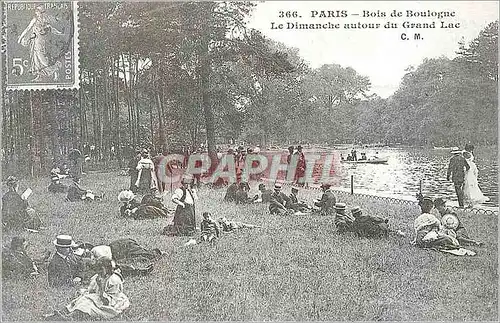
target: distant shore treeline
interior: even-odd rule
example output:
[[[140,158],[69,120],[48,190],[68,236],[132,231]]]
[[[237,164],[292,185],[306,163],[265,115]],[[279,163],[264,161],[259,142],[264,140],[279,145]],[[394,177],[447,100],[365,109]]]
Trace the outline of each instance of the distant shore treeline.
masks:
[[[266,146],[300,142],[336,144],[349,142],[441,146],[468,142],[494,145],[497,141],[497,85],[498,81],[497,34],[498,22],[489,24],[471,44],[457,44],[457,57],[452,60],[442,58],[425,60],[419,67],[409,67],[397,92],[387,99],[368,94],[371,80],[348,68],[333,63],[313,70],[300,58],[298,50],[270,40],[257,31],[246,27],[246,22],[254,3],[240,2],[83,2],[79,5],[81,89],[77,91],[52,90],[27,92],[14,91],[4,92],[2,107],[2,165],[15,164],[18,173],[30,174],[43,173],[72,148],[94,145],[99,158],[106,160],[113,154],[122,165],[134,147],[148,147],[153,150],[177,150],[184,145],[195,146],[207,142],[212,156],[218,144],[243,141],[250,144]]]

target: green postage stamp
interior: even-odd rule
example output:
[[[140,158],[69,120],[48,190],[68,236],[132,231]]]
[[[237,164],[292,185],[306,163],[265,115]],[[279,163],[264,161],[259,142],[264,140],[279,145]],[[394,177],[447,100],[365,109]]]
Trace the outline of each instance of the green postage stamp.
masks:
[[[4,5],[5,29],[4,34],[6,45],[6,84],[7,90],[35,90],[58,89],[74,89],[79,87],[78,16],[77,5],[76,1],[51,1],[35,2],[5,1]]]

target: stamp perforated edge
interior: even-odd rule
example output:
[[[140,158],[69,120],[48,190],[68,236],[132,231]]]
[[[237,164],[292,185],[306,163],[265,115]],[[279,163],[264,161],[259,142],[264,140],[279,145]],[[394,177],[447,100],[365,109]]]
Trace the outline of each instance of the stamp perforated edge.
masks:
[[[3,82],[5,82],[5,91],[28,90],[34,91],[55,90],[74,90],[80,88],[80,74],[79,51],[79,31],[80,27],[78,5],[78,1],[70,1],[73,11],[74,27],[74,39],[73,43],[74,57],[75,64],[74,65],[74,81],[72,85],[63,84],[45,85],[28,84],[24,85],[7,85],[7,78],[7,47],[6,24],[5,26],[6,18],[6,4],[10,2],[16,2],[14,1],[4,1],[2,6],[3,16],[3,26],[2,38],[4,42],[2,45],[5,49],[3,52],[5,73],[3,76]],[[46,1],[32,1],[35,2],[48,2]]]

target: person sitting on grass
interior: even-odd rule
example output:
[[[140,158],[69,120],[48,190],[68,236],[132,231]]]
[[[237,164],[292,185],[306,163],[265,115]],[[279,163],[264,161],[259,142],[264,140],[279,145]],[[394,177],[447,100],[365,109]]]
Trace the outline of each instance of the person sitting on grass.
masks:
[[[236,203],[237,204],[245,204],[252,203],[253,201],[253,199],[249,197],[248,193],[250,189],[249,185],[245,182],[241,182],[239,185],[239,189],[236,193],[235,199]]]
[[[8,230],[11,229],[19,229],[24,228],[32,230],[39,230],[42,224],[40,218],[35,210],[29,206],[27,199],[28,197],[23,196],[18,193],[19,181],[15,176],[9,176],[6,183],[9,190],[2,197],[2,221],[4,229]]]
[[[38,269],[34,262],[27,254],[26,250],[27,242],[24,238],[16,236],[11,239],[10,248],[4,247],[2,251],[2,278],[13,278],[17,280],[24,279],[30,277],[34,277],[39,274]]]
[[[66,306],[64,310],[56,312],[47,318],[57,320],[63,319],[86,320],[92,320],[101,319],[108,320],[114,318],[125,310],[130,307],[130,302],[123,290],[123,278],[116,268],[114,262],[107,257],[101,257],[96,264],[100,272],[91,278],[87,289],[80,290],[80,295]]]
[[[282,189],[282,185],[280,183],[276,183],[274,187],[274,191],[272,195],[271,194],[271,199],[269,207],[270,214],[284,215],[285,214],[290,213],[288,209],[286,208],[286,204],[289,203],[289,197],[284,194],[281,190]]]
[[[58,175],[56,174],[52,174],[51,177],[51,182],[48,187],[48,191],[52,193],[63,193],[67,192],[68,188],[69,187],[65,185],[61,183],[60,184],[60,179]]]
[[[137,220],[144,219],[152,219],[160,217],[167,217],[168,210],[164,207],[162,203],[155,198],[154,196],[150,195],[145,195],[140,203],[135,200],[135,195],[132,191],[126,190],[121,192],[118,197],[118,201],[123,202],[123,204],[120,209],[120,215],[124,217],[131,217]]]
[[[66,199],[71,202],[82,201],[87,201],[102,200],[104,196],[104,192],[102,195],[97,195],[91,191],[89,190],[82,189],[79,184],[79,179],[77,178],[73,178],[73,182],[72,184],[68,189],[68,191]]]
[[[401,236],[406,235],[400,230],[395,231],[390,229],[388,225],[389,220],[374,216],[364,215],[359,207],[355,207],[351,209],[351,213],[354,218],[353,227],[353,231],[357,233],[361,237],[365,237],[369,238],[374,237],[381,237],[389,235],[391,233],[395,233]]]
[[[453,237],[441,231],[441,222],[434,215],[430,213],[432,211],[434,204],[432,200],[428,197],[423,197],[421,201],[421,208],[422,214],[416,218],[414,222],[415,238],[414,243],[419,247],[424,248],[447,249],[459,249],[459,242]]]
[[[289,209],[293,209],[296,212],[306,213],[310,212],[310,208],[309,207],[305,202],[299,201],[297,195],[299,191],[299,189],[296,185],[291,188],[291,193],[289,196],[289,200],[288,205],[285,206]]]
[[[231,184],[227,187],[226,193],[224,197],[224,201],[228,202],[232,202],[236,200],[236,194],[239,188],[239,186],[236,182]]]
[[[201,232],[200,241],[204,242],[208,242],[212,243],[217,238],[219,238],[220,234],[220,229],[218,223],[214,220],[212,218],[210,213],[208,212],[204,212],[203,215],[203,219],[201,223]]]
[[[450,232],[453,237],[453,234],[461,245],[474,245],[479,246],[483,245],[483,243],[474,239],[470,238],[468,232],[459,219],[456,213],[450,209],[446,207],[446,202],[443,198],[438,198],[434,201],[434,205],[442,217],[441,222],[442,226],[449,230],[453,230],[453,233]]]
[[[235,221],[230,221],[225,218],[226,217],[221,217],[218,221],[219,225],[222,229],[223,232],[232,232],[239,229],[248,228],[260,228],[262,227],[256,225]]]
[[[334,222],[336,226],[339,233],[343,233],[354,230],[353,224],[354,222],[354,218],[345,213],[346,208],[346,204],[344,203],[336,203],[335,206],[335,212],[336,210],[335,218]]]
[[[56,287],[64,285],[77,285],[81,283],[83,271],[83,263],[80,258],[77,258],[73,252],[72,248],[78,247],[70,235],[58,235],[53,242],[57,251],[50,257],[48,268],[48,278],[49,286]]]
[[[336,199],[332,191],[331,190],[331,185],[327,183],[324,183],[320,186],[323,191],[323,192],[322,196],[320,200],[315,200],[313,205],[317,208],[314,212],[320,215],[329,216],[335,214],[335,209]]]
[[[258,191],[254,198],[253,202],[256,203],[269,203],[271,199],[272,193],[273,193],[272,190],[267,190],[265,184],[261,183],[258,187]]]

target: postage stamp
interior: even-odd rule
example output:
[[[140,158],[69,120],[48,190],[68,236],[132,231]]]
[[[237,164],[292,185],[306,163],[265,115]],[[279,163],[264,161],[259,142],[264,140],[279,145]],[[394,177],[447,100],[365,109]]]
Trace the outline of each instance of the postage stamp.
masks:
[[[4,4],[6,52],[6,90],[43,90],[64,88],[69,89],[79,88],[79,68],[78,59],[79,55],[78,40],[78,16],[77,3],[73,1],[54,1],[34,2],[6,1]]]

